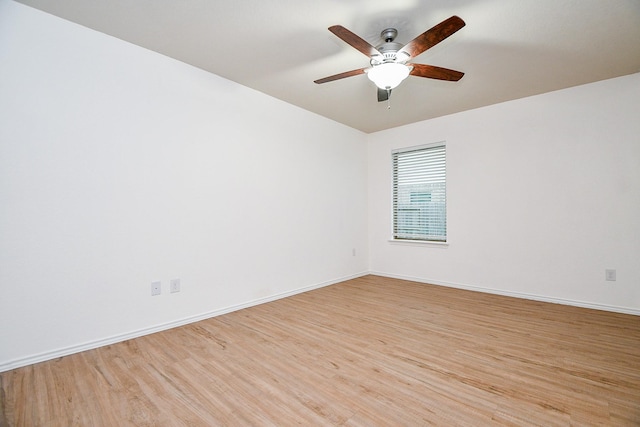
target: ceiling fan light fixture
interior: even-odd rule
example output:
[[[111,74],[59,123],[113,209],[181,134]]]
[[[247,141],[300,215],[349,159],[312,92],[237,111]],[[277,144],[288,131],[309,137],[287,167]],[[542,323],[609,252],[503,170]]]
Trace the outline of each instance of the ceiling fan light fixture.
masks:
[[[375,83],[378,88],[383,89],[394,89],[405,79],[409,76],[410,68],[404,64],[392,62],[388,62],[375,66],[369,70],[368,69],[367,75],[370,80]]]

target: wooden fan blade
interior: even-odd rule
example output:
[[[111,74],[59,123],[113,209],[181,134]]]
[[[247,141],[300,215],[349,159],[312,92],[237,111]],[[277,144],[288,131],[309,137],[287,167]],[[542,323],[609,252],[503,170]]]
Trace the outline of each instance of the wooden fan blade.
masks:
[[[377,93],[378,102],[380,102],[387,101],[389,98],[391,91],[391,90],[382,89],[378,88]]]
[[[422,53],[428,49],[439,43],[465,26],[465,22],[457,16],[452,16],[426,31],[405,45],[398,53],[404,53],[408,55],[412,58]]]
[[[362,68],[354,70],[353,70],[326,77],[321,79],[315,80],[314,83],[319,84],[320,84],[341,79],[362,74],[364,74],[366,68]]]
[[[408,66],[412,66],[413,68],[409,75],[420,77],[451,81],[458,81],[464,76],[463,72],[435,66],[423,64],[407,64]]]
[[[376,55],[381,55],[379,51],[373,46],[363,39],[349,30],[339,25],[336,25],[329,27],[329,32],[330,31],[348,44],[364,54],[369,57]]]

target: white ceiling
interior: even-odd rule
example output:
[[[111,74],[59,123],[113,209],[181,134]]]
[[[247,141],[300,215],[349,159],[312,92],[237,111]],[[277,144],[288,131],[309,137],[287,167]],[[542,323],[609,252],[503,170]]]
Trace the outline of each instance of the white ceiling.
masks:
[[[365,132],[371,132],[519,98],[619,76],[640,72],[640,0],[269,0],[19,0],[25,4],[182,61]],[[374,45],[379,44],[379,31],[389,27],[398,28],[397,41],[403,44],[452,15],[459,15],[468,24],[448,39],[415,58],[412,62],[436,65],[466,72],[458,83],[411,77],[393,92],[390,110],[385,102],[377,103],[375,86],[363,75],[319,85],[313,80],[341,72],[368,66],[368,58],[326,30],[331,25],[340,24]]]

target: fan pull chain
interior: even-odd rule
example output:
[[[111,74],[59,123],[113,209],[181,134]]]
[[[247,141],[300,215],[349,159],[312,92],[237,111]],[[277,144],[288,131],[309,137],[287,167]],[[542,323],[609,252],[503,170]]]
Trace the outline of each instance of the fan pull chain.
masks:
[[[387,109],[390,110],[391,108],[391,101],[390,103],[391,95],[391,89],[387,88]]]

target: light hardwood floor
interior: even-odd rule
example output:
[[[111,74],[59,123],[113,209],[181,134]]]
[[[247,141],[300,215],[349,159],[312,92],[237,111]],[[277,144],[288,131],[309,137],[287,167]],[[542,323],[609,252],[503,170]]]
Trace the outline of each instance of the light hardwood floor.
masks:
[[[0,374],[0,423],[4,426],[234,426],[238,425],[369,426],[479,426],[502,425],[525,426],[640,425],[640,317],[478,293],[373,276],[368,276],[155,334],[7,372]]]

